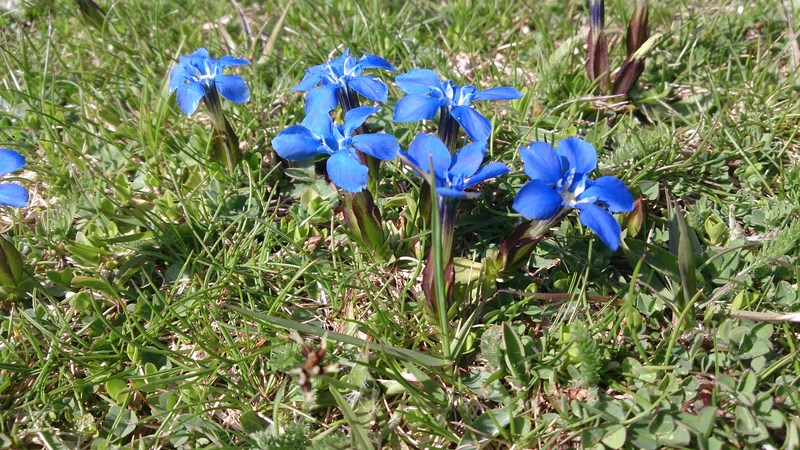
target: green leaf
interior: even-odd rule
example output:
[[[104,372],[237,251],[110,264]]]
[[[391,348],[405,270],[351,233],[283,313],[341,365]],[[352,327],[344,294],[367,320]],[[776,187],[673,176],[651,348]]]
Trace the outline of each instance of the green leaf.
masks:
[[[82,261],[94,265],[98,265],[101,260],[101,256],[108,256],[109,253],[92,245],[79,243],[73,243],[66,246],[67,251],[73,256]]]
[[[138,418],[130,409],[124,408],[117,405],[112,405],[109,410],[105,418],[104,424],[106,429],[114,435],[121,438],[128,435],[134,431],[138,423]]]
[[[680,273],[676,256],[661,248],[635,239],[626,239],[627,249],[623,248],[630,262],[635,265],[641,256],[645,255],[645,263],[651,268],[669,280],[677,282],[680,278]]]
[[[240,421],[240,425],[244,432],[251,435],[258,432],[267,430],[269,427],[269,422],[268,422],[257,414],[255,411],[247,411],[242,414]]]
[[[675,204],[672,208],[673,220],[670,224],[669,229],[669,238],[670,250],[676,249],[678,258],[678,266],[682,290],[683,288],[683,300],[679,304],[681,309],[688,302],[692,299],[697,291],[697,285],[695,255],[699,253],[693,244],[697,239],[693,230],[691,230],[686,221],[685,216],[681,208]],[[688,320],[692,319],[691,314]]]
[[[40,431],[38,434],[42,445],[45,449],[50,450],[68,450],[68,448],[64,442],[55,434],[51,431]]]
[[[519,336],[516,332],[508,323],[504,323],[503,328],[503,333],[504,355],[507,368],[514,378],[520,381],[528,380],[527,369],[527,358],[524,346]]]
[[[757,379],[756,375],[753,371],[747,370],[743,374],[739,382],[738,389],[739,393],[749,394],[753,394],[757,386]]]
[[[362,418],[357,415],[352,409],[346,400],[333,386],[329,386],[329,390],[340,409],[345,419],[350,427],[351,438],[355,448],[362,449],[373,449],[374,447],[368,436],[365,426],[366,417]]]
[[[103,293],[115,298],[119,297],[117,290],[107,281],[104,279],[94,277],[82,276],[74,276],[71,281],[71,285],[75,287],[83,287],[95,290]]]
[[[626,441],[627,437],[626,429],[621,425],[612,425],[606,429],[605,435],[603,437],[601,441],[604,445],[612,449],[619,449],[623,447]]]
[[[706,406],[698,413],[695,419],[692,423],[695,428],[703,437],[709,437],[713,431],[716,422],[717,414],[716,407],[712,406]]]
[[[127,397],[129,394],[129,392],[122,392],[127,390],[129,386],[128,386],[127,382],[119,378],[113,378],[115,379],[108,380],[105,384],[106,391],[109,395],[116,403],[120,405],[124,405],[127,401]]]
[[[70,305],[79,311],[89,310],[92,306],[93,300],[92,296],[86,291],[81,291],[70,297],[69,300]]]
[[[508,426],[513,416],[509,408],[504,407],[498,409],[486,411],[468,426],[469,431],[464,436],[459,443],[458,448],[472,448],[480,442],[485,442],[490,438],[496,436],[500,431]]]
[[[0,286],[11,288],[16,288],[23,274],[23,262],[22,257],[18,250],[8,241],[0,236]]]

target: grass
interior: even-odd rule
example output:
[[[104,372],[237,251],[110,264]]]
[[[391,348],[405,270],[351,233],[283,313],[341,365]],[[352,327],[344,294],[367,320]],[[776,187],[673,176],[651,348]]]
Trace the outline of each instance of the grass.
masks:
[[[798,14],[791,2],[652,2],[652,31],[662,33],[629,104],[618,105],[597,95],[582,68],[587,19],[583,2],[424,2],[240,2],[241,17],[231,2],[101,2],[109,19],[97,29],[71,0],[10,2],[0,18],[0,145],[23,152],[29,165],[12,177],[32,191],[29,208],[2,211],[3,236],[23,254],[26,277],[0,307],[0,448],[631,448],[687,447],[706,448],[800,447],[797,325],[777,315],[800,312],[797,296],[800,188],[796,38],[788,33],[787,17],[797,28]],[[380,201],[393,257],[380,262],[359,248],[342,223],[338,195],[310,165],[277,163],[269,142],[280,130],[303,119],[303,97],[288,91],[308,68],[345,49],[384,56],[401,71],[429,67],[459,83],[514,86],[526,93],[522,101],[478,107],[494,119],[495,133],[488,157],[509,163],[513,174],[484,185],[481,200],[460,202],[456,233],[459,308],[451,323],[454,362],[443,361],[437,319],[425,313],[418,280],[431,238],[416,219],[419,185],[397,162],[384,163]],[[524,178],[516,148],[535,139],[554,141],[578,133],[599,148],[599,173],[620,176],[643,201],[642,223],[626,224],[625,246],[613,254],[571,215],[547,235],[523,270],[497,281],[488,266],[497,245],[521,220],[509,207]],[[247,105],[224,105],[243,145],[244,163],[233,172],[210,160],[210,123],[202,111],[187,119],[167,91],[166,75],[176,58],[204,45],[214,55],[248,56],[254,63],[235,72],[247,79],[253,96]],[[391,107],[401,92],[390,83],[390,101],[370,123],[395,133],[405,149],[420,125],[391,123]],[[608,34],[620,43],[632,2],[608,1]],[[322,369],[303,358],[327,343]],[[298,382],[304,369],[314,375],[307,393]],[[611,66],[622,63],[624,50],[611,51]]]

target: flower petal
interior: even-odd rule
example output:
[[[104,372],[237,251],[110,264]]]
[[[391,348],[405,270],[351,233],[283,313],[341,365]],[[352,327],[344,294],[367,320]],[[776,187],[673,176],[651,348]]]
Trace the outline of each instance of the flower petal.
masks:
[[[349,192],[358,192],[362,190],[366,187],[368,176],[368,168],[360,163],[354,150],[349,149],[335,152],[327,161],[327,172],[332,182],[337,186]]]
[[[591,203],[579,203],[575,207],[580,210],[580,218],[581,222],[599,236],[606,246],[612,250],[616,250],[619,246],[621,239],[621,229],[618,223],[610,213],[601,207]]]
[[[476,142],[485,141],[490,137],[491,129],[491,122],[469,106],[458,106],[452,109],[451,114],[466,132],[471,139]]]
[[[441,196],[459,199],[463,199],[474,198],[480,195],[476,193],[468,193],[457,189],[441,187],[437,187],[436,192]]]
[[[209,54],[207,50],[204,48],[198,48],[197,50],[189,55],[188,54],[188,58],[209,58]]]
[[[205,96],[205,90],[201,83],[197,82],[193,82],[179,86],[176,91],[176,99],[181,110],[188,116],[194,113],[198,107],[200,100]]]
[[[25,160],[23,156],[14,150],[6,149],[0,149],[0,176],[13,172],[25,166]]]
[[[332,126],[332,119],[329,113],[322,111],[315,111],[308,114],[301,123],[301,125],[309,130],[318,138],[325,140],[333,139]]]
[[[596,180],[582,193],[576,199],[578,202],[585,201],[592,203],[596,201],[607,208],[612,212],[624,212],[631,211],[634,206],[632,197],[629,191],[623,182],[618,178],[610,176],[604,176]]]
[[[420,169],[427,173],[431,170],[430,163],[432,159],[434,173],[439,177],[444,178],[451,164],[451,157],[449,151],[438,137],[423,133],[419,133],[410,144],[408,152],[417,163]]]
[[[220,69],[227,67],[237,66],[244,65],[249,65],[250,61],[246,59],[233,57],[234,56],[223,56],[217,60],[217,64]]]
[[[322,80],[321,74],[321,70],[320,66],[315,66],[310,69],[307,69],[302,80],[295,86],[291,90],[291,92],[303,91],[307,91],[312,88]]]
[[[236,75],[217,75],[214,79],[218,90],[223,97],[235,103],[243,103],[248,101],[250,97],[250,91],[248,86],[244,79]]]
[[[560,141],[557,152],[562,159],[562,167],[565,172],[573,168],[576,174],[589,174],[594,170],[597,164],[597,156],[596,151],[591,144],[577,137],[569,137]]]
[[[524,146],[519,148],[519,153],[524,165],[524,172],[533,180],[540,180],[551,186],[555,186],[563,176],[560,159],[555,149],[549,144],[545,142],[531,142],[528,147]]]
[[[532,180],[521,188],[517,194],[512,208],[524,217],[536,220],[546,220],[552,218],[557,214],[563,205],[563,201],[556,191],[539,180]]]
[[[343,73],[346,60],[348,59],[350,51],[348,47],[340,56],[328,62],[327,65],[334,69],[334,70],[340,77]]]
[[[422,120],[432,120],[435,116],[440,106],[440,101],[427,95],[417,94],[409,94],[399,100],[395,106],[392,119],[396,122],[412,122]]]
[[[15,207],[25,207],[28,203],[28,191],[23,187],[14,183],[5,183],[0,185],[0,205]]]
[[[489,179],[506,174],[511,170],[503,163],[499,162],[493,162],[484,166],[474,175],[468,179],[464,187],[465,188],[470,187]]]
[[[423,178],[425,177],[425,173],[420,172],[419,162],[410,154],[406,152],[401,150],[399,153],[399,157],[403,163],[410,166],[414,173]]]
[[[361,65],[362,69],[366,69],[377,68],[395,72],[396,68],[383,58],[378,56],[369,54],[364,54],[360,59],[358,63]]]
[[[465,146],[453,156],[452,164],[449,169],[451,175],[465,179],[471,176],[477,172],[483,162],[486,150],[486,141],[469,144]]]
[[[473,100],[514,100],[522,97],[522,93],[511,87],[497,87],[484,90],[478,91],[473,98]]]
[[[406,94],[426,94],[430,92],[431,88],[440,89],[441,82],[438,74],[432,70],[422,69],[413,69],[396,77],[395,82]]]
[[[185,70],[183,64],[177,64],[170,70],[169,79],[169,91],[170,93],[174,92],[177,88],[185,82],[187,78]]]
[[[343,130],[345,136],[351,136],[354,130],[360,127],[365,122],[368,117],[378,111],[378,108],[366,106],[360,106],[362,107],[353,108],[345,113]]]
[[[327,151],[318,138],[314,136],[310,130],[300,125],[294,125],[280,132],[272,141],[272,146],[280,157],[289,160],[300,160],[310,158],[322,153],[330,153],[330,150]]]
[[[370,100],[378,102],[384,102],[387,100],[388,92],[387,86],[378,77],[362,76],[358,76],[350,80],[348,84],[352,89]]]
[[[395,136],[388,134],[381,133],[379,134],[361,134],[357,135],[352,138],[352,145],[358,150],[381,160],[390,160],[396,158],[400,152],[400,148]]]
[[[338,86],[334,84],[324,84],[310,90],[306,95],[305,104],[305,112],[308,114],[312,114],[312,112],[322,112],[327,113],[339,106],[337,92]]]

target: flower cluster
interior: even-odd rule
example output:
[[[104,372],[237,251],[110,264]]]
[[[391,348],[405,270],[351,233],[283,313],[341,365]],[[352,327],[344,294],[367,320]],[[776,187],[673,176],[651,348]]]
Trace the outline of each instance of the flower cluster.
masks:
[[[431,120],[439,113],[439,138],[420,132],[412,141],[407,152],[402,151],[395,137],[384,133],[368,133],[363,125],[379,108],[359,105],[358,94],[374,102],[384,103],[388,97],[388,87],[380,78],[362,74],[369,69],[396,70],[392,64],[378,56],[367,54],[358,59],[346,49],[339,57],[307,69],[302,79],[291,91],[306,92],[304,121],[280,132],[271,142],[279,157],[290,160],[301,160],[327,154],[326,172],[335,185],[349,192],[361,192],[367,187],[371,175],[367,159],[390,160],[400,155],[415,173],[435,184],[435,192],[443,199],[463,199],[478,196],[468,190],[481,182],[508,173],[510,169],[500,161],[483,165],[492,123],[474,108],[474,101],[518,99],[523,95],[514,88],[505,86],[481,90],[471,85],[459,86],[430,70],[414,69],[396,77],[396,84],[406,94],[394,106],[393,121],[400,122]],[[616,249],[620,243],[620,226],[611,214],[633,210],[633,200],[623,182],[615,177],[606,176],[593,180],[588,177],[597,165],[596,151],[590,144],[576,137],[562,140],[557,150],[545,142],[533,142],[519,149],[525,172],[532,180],[521,188],[513,204],[513,209],[528,219],[555,222],[571,209],[578,209],[582,223],[596,233],[609,248]],[[170,72],[169,83],[170,92],[176,91],[179,106],[187,115],[193,113],[202,99],[211,104],[217,93],[234,102],[246,102],[250,95],[246,82],[238,76],[222,74],[225,67],[249,64],[247,60],[226,56],[216,60],[203,47],[180,61]],[[459,127],[473,141],[456,152]],[[343,123],[335,124],[330,112],[340,106],[345,114]],[[6,172],[13,170],[10,157],[1,161]],[[1,193],[17,189],[2,184]]]
[[[309,91],[306,96],[306,117],[301,124],[292,126],[280,132],[271,143],[280,157],[290,160],[300,160],[326,154],[330,156],[326,164],[327,174],[335,185],[349,192],[361,192],[368,186],[369,170],[364,159],[371,157],[381,160],[391,160],[398,156],[400,148],[395,136],[383,133],[367,133],[360,130],[368,117],[380,109],[359,105],[355,93],[359,93],[369,99],[378,102],[386,101],[388,89],[380,79],[361,75],[363,69],[378,68],[394,71],[394,67],[382,58],[372,55],[364,55],[359,60],[349,54],[349,49],[333,60],[308,69],[302,81],[292,91]],[[340,104],[344,112],[344,123],[338,126],[333,123],[330,112]]]

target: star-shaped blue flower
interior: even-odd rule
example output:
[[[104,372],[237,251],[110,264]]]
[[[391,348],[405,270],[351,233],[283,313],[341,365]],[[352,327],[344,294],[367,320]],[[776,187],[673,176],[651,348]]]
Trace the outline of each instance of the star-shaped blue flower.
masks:
[[[587,177],[597,166],[597,157],[594,146],[576,136],[560,140],[557,152],[551,145],[544,142],[532,142],[528,147],[520,147],[519,152],[524,164],[524,171],[532,179],[519,190],[512,207],[524,217],[536,220],[548,220],[555,217],[566,208],[579,209],[581,222],[597,234],[610,249],[616,250],[620,243],[621,230],[619,224],[610,213],[626,212],[633,209],[633,198],[623,182],[616,177],[606,176],[593,180]]]
[[[2,183],[0,186],[0,205],[15,207],[25,207],[28,203],[28,191],[23,187],[14,183]],[[15,151],[7,149],[0,149],[0,176],[13,172],[21,168],[25,165],[25,161],[24,157]]]
[[[382,102],[387,101],[388,89],[384,82],[377,77],[362,75],[362,70],[375,68],[393,71],[397,69],[383,58],[373,55],[364,55],[359,59],[349,55],[349,49],[345,49],[342,55],[330,61],[308,69],[299,84],[292,88],[292,92],[301,91],[309,91],[306,97],[305,110],[307,114],[313,111],[322,111],[329,112],[337,107],[339,103],[338,89],[342,89],[346,92],[350,89],[373,101]]]
[[[349,192],[359,192],[366,187],[368,176],[368,168],[360,162],[356,150],[382,160],[389,160],[397,157],[400,149],[395,137],[388,134],[358,134],[353,137],[353,132],[360,127],[369,116],[376,112],[378,108],[363,106],[348,111],[345,115],[343,125],[334,125],[331,116],[325,111],[311,112],[300,125],[291,126],[280,133],[272,141],[272,146],[282,158],[290,160],[302,160],[322,154],[330,155],[327,164],[327,172],[332,182],[337,186]]]
[[[472,108],[471,102],[483,100],[513,100],[522,97],[521,93],[512,87],[498,87],[480,91],[474,86],[456,86],[450,80],[441,81],[436,72],[424,69],[414,69],[397,77],[396,82],[401,89],[407,94],[395,106],[393,120],[397,122],[410,122],[422,120],[431,120],[441,108],[446,108],[449,113],[466,132],[474,142],[488,141],[491,131],[491,122]]]
[[[463,199],[478,196],[474,193],[463,192],[468,188],[489,179],[508,173],[509,169],[505,164],[497,162],[490,163],[481,167],[485,155],[487,143],[483,141],[466,145],[458,152],[452,156],[447,148],[438,137],[419,132],[410,145],[408,153],[401,152],[419,175],[425,177],[431,172],[431,161],[436,181],[436,192],[441,196],[459,199]]]
[[[250,97],[250,92],[246,82],[241,77],[234,75],[223,75],[223,68],[250,64],[249,60],[228,56],[224,56],[217,60],[209,56],[207,49],[201,48],[189,55],[181,57],[178,64],[171,69],[169,78],[169,90],[171,94],[175,90],[178,104],[182,111],[187,115],[193,114],[196,110],[200,101],[213,89],[217,91],[225,98],[236,103],[243,103],[248,101]]]

